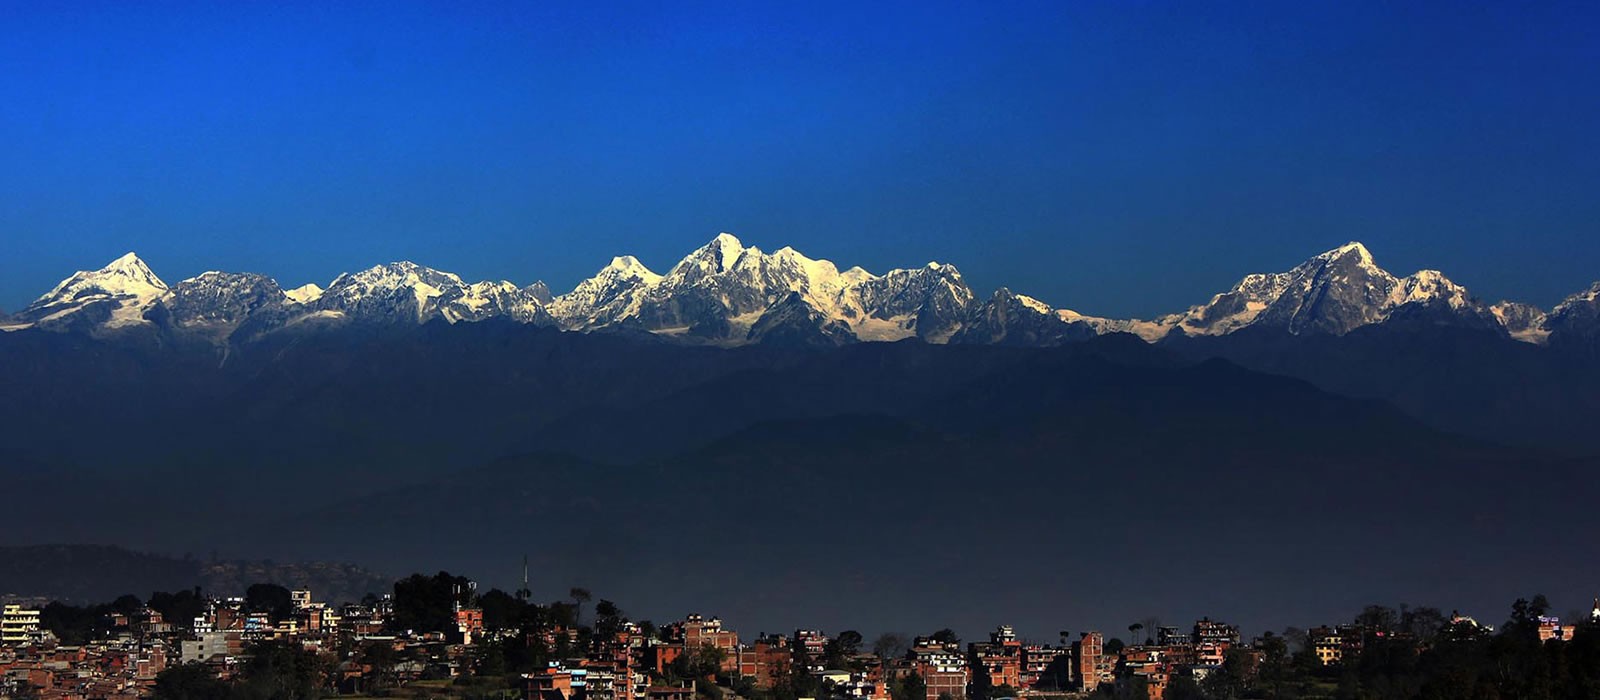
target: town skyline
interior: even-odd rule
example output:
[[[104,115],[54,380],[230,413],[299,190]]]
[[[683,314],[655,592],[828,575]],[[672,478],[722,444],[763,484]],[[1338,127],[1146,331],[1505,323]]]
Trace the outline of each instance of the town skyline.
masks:
[[[1502,663],[1529,664],[1541,655],[1584,654],[1600,631],[1600,597],[1588,612],[1556,617],[1543,594],[1514,601],[1503,630],[1463,613],[1426,607],[1368,605],[1349,618],[1252,635],[1210,616],[1175,625],[1150,616],[1126,625],[1126,635],[1101,629],[1059,630],[1050,641],[1029,640],[1007,623],[966,639],[956,630],[867,634],[848,628],[832,633],[813,627],[751,635],[715,616],[690,613],[659,623],[631,615],[616,603],[586,588],[572,587],[559,599],[539,605],[527,575],[518,591],[482,590],[474,580],[441,572],[397,579],[388,593],[367,593],[357,602],[321,601],[311,589],[252,582],[240,595],[215,596],[195,588],[84,606],[51,601],[39,607],[9,597],[0,610],[0,692],[47,697],[212,697],[260,685],[292,683],[308,695],[397,692],[411,685],[450,695],[493,689],[529,700],[688,700],[737,696],[778,700],[808,694],[845,700],[997,700],[1001,698],[1121,697],[1194,700],[1251,692],[1267,697],[1324,697],[1316,693],[1371,684],[1372,692],[1395,693],[1390,684],[1466,684],[1515,689],[1544,683],[1581,685],[1589,672],[1527,666],[1532,676],[1497,676],[1481,670],[1463,679],[1444,657],[1496,653]],[[1395,653],[1417,655],[1422,667],[1381,667]]]

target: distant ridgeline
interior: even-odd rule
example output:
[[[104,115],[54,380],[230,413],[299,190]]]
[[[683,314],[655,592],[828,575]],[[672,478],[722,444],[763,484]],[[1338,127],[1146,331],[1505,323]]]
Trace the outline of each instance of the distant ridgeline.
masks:
[[[0,596],[49,599],[82,604],[108,601],[128,593],[143,598],[156,591],[172,592],[200,587],[203,592],[220,596],[239,596],[253,583],[272,583],[293,589],[316,590],[318,597],[332,601],[355,601],[366,594],[387,592],[392,580],[353,565],[327,562],[279,563],[268,561],[228,561],[208,562],[190,558],[180,559],[101,545],[42,545],[34,546],[0,547]]]

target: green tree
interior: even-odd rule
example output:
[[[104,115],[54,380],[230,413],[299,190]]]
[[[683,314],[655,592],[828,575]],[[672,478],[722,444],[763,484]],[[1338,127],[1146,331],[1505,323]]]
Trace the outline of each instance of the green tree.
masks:
[[[196,663],[188,663],[169,667],[157,675],[151,696],[157,700],[224,700],[230,696],[230,687],[205,665]]]
[[[1292,664],[1287,641],[1282,637],[1268,631],[1263,636],[1257,645],[1257,649],[1262,655],[1260,667],[1255,680],[1255,685],[1266,692],[1269,697],[1282,697],[1286,695],[1289,687],[1294,681],[1295,670]]]
[[[595,607],[594,633],[598,639],[612,639],[622,628],[627,619],[622,610],[612,601],[602,599]]]
[[[702,680],[713,679],[721,670],[723,664],[727,657],[724,651],[708,643],[695,650],[689,651],[679,656],[674,663],[674,672],[679,678],[686,679]]]
[[[883,659],[898,658],[904,656],[909,647],[908,641],[904,635],[893,633],[882,633],[874,640],[872,650],[874,654]]]
[[[470,605],[472,601],[470,580],[441,571],[431,577],[420,574],[414,574],[395,583],[393,600],[394,610],[391,626],[397,630],[414,630],[420,632],[447,632],[456,630],[454,615],[456,605]]]
[[[206,609],[206,602],[200,593],[200,589],[197,587],[191,590],[184,590],[177,593],[155,592],[146,603],[149,608],[161,614],[166,622],[182,628],[191,628],[195,618],[204,614]]]
[[[52,601],[41,609],[40,627],[53,633],[62,643],[72,645],[82,645],[104,633],[107,628],[107,615],[112,611],[108,605],[98,605],[85,608]]]
[[[519,629],[527,623],[531,606],[524,600],[495,588],[481,596],[478,603],[483,612],[484,626],[489,630]]]
[[[580,587],[572,587],[569,592],[570,599],[574,602],[575,609],[573,619],[574,624],[580,624],[582,617],[582,606],[592,599],[592,594],[588,589]]]
[[[265,612],[275,622],[288,618],[293,613],[293,606],[291,592],[285,587],[269,583],[256,583],[246,588],[245,605],[250,612]]]
[[[248,698],[265,698],[273,700],[302,700],[321,697],[328,668],[316,652],[308,650],[298,643],[283,641],[262,641],[247,648],[248,659],[241,668],[241,689]]]
[[[1201,684],[1202,688],[1209,697],[1221,699],[1239,698],[1243,696],[1248,679],[1246,651],[1236,647],[1226,650],[1222,666],[1207,676]]]
[[[128,616],[132,616],[138,613],[143,606],[143,602],[136,596],[129,594],[125,594],[114,600],[109,606],[111,612],[119,613]]]
[[[926,682],[919,673],[912,671],[902,676],[889,686],[892,700],[926,700],[927,692]]]
[[[380,641],[364,643],[354,657],[359,664],[368,667],[365,689],[368,693],[393,687],[397,682],[395,668],[401,659],[391,643]]]
[[[828,641],[824,648],[824,662],[828,667],[836,669],[852,669],[851,657],[859,653],[863,638],[861,634],[854,630],[846,630]]]
[[[1173,673],[1163,696],[1164,700],[1208,700],[1199,683],[1189,673]]]

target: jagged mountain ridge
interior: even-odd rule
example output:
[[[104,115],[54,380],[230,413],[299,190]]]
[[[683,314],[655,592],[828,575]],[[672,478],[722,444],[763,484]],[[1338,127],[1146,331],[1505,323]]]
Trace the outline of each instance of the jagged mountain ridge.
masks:
[[[1131,333],[1153,343],[1174,336],[1223,336],[1253,327],[1298,335],[1340,335],[1399,319],[1488,330],[1524,342],[1590,343],[1600,338],[1599,285],[1574,295],[1549,312],[1511,301],[1488,305],[1437,270],[1423,270],[1402,278],[1380,268],[1367,247],[1355,241],[1318,255],[1285,272],[1248,274],[1230,289],[1184,311],[1150,320],[1101,318],[1054,306],[1003,288],[980,302],[953,265],[936,263],[874,275],[857,266],[842,270],[831,261],[810,258],[787,246],[769,254],[724,232],[676,263],[666,274],[655,273],[633,256],[619,256],[566,294],[554,295],[542,281],[521,287],[508,281],[467,283],[460,276],[402,260],[339,276],[325,288],[312,283],[287,291],[266,275],[209,271],[170,288],[131,252],[99,270],[77,272],[23,310],[0,320],[0,330],[39,329],[103,334],[148,328],[198,336],[219,344],[245,342],[275,331],[361,324],[468,322],[497,318],[576,331],[631,330],[696,344],[737,345],[753,342],[839,343],[917,338],[929,342],[1054,345],[1110,333]]]
[[[1166,320],[1172,326],[1186,335],[1222,335],[1252,326],[1275,328],[1294,334],[1320,333],[1342,335],[1361,327],[1381,323],[1396,313],[1412,314],[1424,309],[1436,314],[1441,323],[1457,322],[1484,327],[1498,327],[1499,321],[1490,308],[1438,271],[1424,270],[1402,279],[1377,266],[1366,246],[1353,242],[1314,257],[1287,272],[1248,275],[1227,292]]]
[[[855,266],[841,272],[832,261],[810,259],[789,246],[768,254],[724,232],[680,261],[664,275],[655,274],[632,256],[621,256],[570,293],[556,298],[550,307],[566,329],[587,331],[619,326],[707,341],[736,343],[770,336],[756,328],[793,327],[793,319],[762,319],[769,314],[794,316],[798,304],[814,311],[815,331],[846,340],[899,340],[913,336],[937,343],[946,340],[970,313],[972,294],[954,267],[933,262],[922,268],[894,270],[880,277]]]

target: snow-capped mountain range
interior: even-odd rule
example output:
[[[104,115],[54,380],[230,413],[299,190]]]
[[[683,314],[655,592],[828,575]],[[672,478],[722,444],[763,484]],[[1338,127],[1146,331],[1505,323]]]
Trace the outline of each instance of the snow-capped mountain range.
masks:
[[[542,281],[522,287],[508,281],[467,282],[457,275],[408,262],[396,262],[338,276],[324,288],[312,283],[286,291],[270,277],[252,273],[208,272],[169,286],[132,252],[98,270],[75,273],[26,308],[0,321],[0,331],[34,329],[112,334],[147,329],[192,334],[219,344],[245,342],[271,333],[348,325],[505,320],[582,332],[631,329],[685,342],[720,345],[773,342],[825,345],[918,338],[931,343],[1053,345],[1110,333],[1132,333],[1152,343],[1174,335],[1219,336],[1259,327],[1299,335],[1343,335],[1363,327],[1402,319],[1491,330],[1522,341],[1545,344],[1553,334],[1600,337],[1600,282],[1547,312],[1519,302],[1484,303],[1436,270],[1425,270],[1400,278],[1380,268],[1364,245],[1352,242],[1316,256],[1286,272],[1245,275],[1234,287],[1182,312],[1150,320],[1100,318],[1053,306],[1003,288],[980,302],[953,265],[938,263],[876,275],[856,266],[842,271],[831,261],[812,259],[787,246],[769,254],[724,232],[659,275],[632,256],[620,256],[567,293],[555,297]]]

